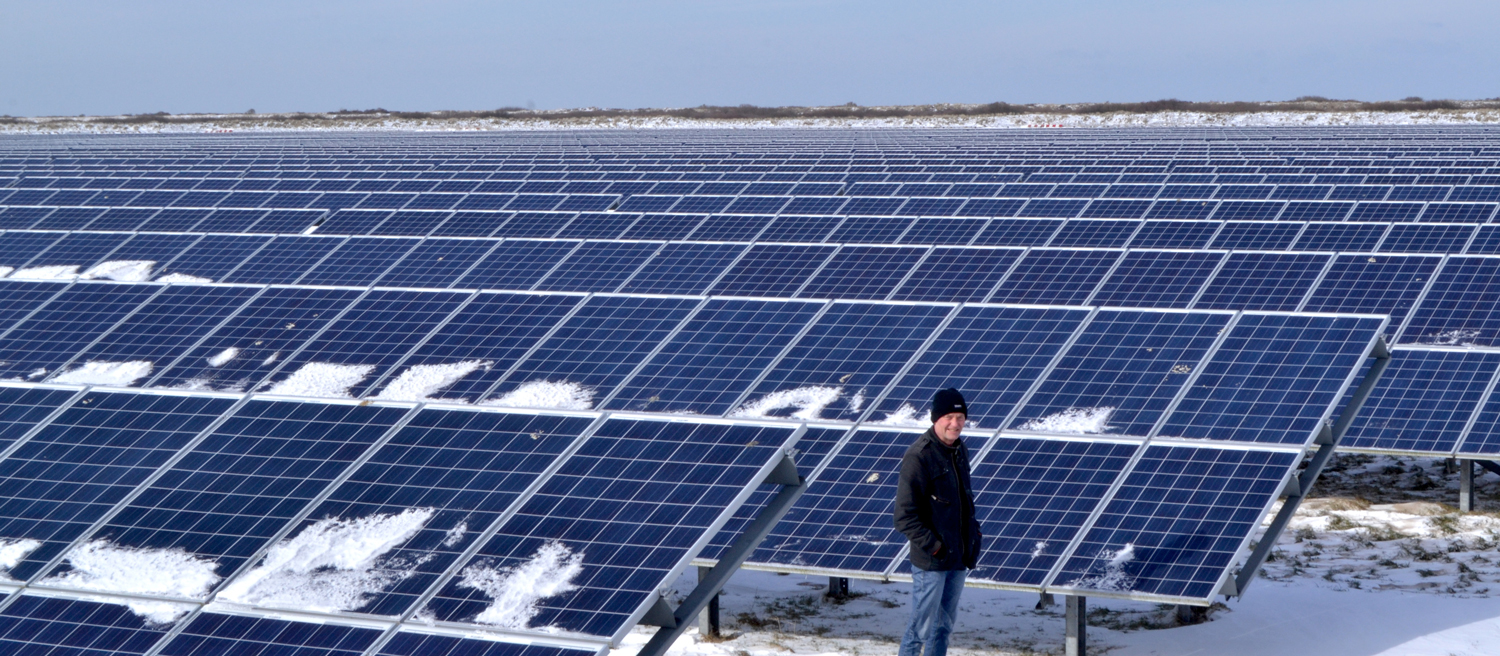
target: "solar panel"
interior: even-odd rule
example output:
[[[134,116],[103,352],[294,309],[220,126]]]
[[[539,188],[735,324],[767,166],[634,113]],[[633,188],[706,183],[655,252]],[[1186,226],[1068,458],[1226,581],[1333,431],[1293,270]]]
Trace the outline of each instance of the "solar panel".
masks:
[[[653,593],[684,568],[689,558],[748,496],[747,485],[757,480],[795,440],[794,431],[785,427],[613,419],[600,426],[494,534],[463,568],[426,607],[440,621],[468,620],[534,632],[561,630],[617,639],[645,612]],[[487,585],[491,573],[528,562],[548,562],[567,567],[574,592],[536,599],[535,615],[508,621],[502,610],[491,611],[496,589]]]
[[[1425,453],[1450,451],[1456,446],[1477,406],[1483,399],[1486,387],[1500,366],[1500,353],[1403,349],[1392,352],[1392,360],[1381,380],[1339,444],[1343,448]]]

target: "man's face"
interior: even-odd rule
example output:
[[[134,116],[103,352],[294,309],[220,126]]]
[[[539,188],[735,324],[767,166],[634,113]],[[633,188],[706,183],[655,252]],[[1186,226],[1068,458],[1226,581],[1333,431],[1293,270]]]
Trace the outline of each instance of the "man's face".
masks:
[[[952,412],[938,418],[934,423],[934,432],[944,444],[949,445],[956,443],[966,422],[966,414],[961,412]]]

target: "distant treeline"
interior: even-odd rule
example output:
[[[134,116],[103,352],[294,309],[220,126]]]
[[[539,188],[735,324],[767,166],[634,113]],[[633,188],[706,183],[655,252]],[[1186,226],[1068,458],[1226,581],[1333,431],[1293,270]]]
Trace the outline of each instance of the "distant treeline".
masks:
[[[253,109],[241,114],[199,114],[173,115],[165,112],[103,117],[53,118],[105,124],[206,123],[239,120],[309,121],[391,119],[416,120],[497,119],[564,119],[669,117],[703,119],[855,118],[885,118],[1035,114],[1076,114],[1191,112],[1222,114],[1266,112],[1382,112],[1500,108],[1500,98],[1473,101],[1433,100],[1411,97],[1396,101],[1333,100],[1319,96],[1305,96],[1289,101],[1267,101],[1201,102],[1170,99],[1131,103],[1017,104],[998,102],[983,104],[948,104],[864,107],[851,103],[840,106],[814,107],[763,107],[749,104],[668,109],[615,109],[591,108],[556,110],[535,110],[513,107],[476,111],[392,111],[381,108],[312,113],[256,114]],[[33,120],[0,115],[0,123],[21,123]]]

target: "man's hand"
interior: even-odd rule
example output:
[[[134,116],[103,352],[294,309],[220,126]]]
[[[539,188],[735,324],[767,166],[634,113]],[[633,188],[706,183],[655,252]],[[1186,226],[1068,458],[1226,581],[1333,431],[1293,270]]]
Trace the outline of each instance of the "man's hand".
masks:
[[[936,546],[930,555],[937,557],[942,553],[944,546],[939,540]]]

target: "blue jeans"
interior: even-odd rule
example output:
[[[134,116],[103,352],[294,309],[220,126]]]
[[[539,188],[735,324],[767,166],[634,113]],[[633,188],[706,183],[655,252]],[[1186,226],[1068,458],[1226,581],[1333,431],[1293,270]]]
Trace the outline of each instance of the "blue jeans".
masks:
[[[949,639],[956,617],[958,604],[968,570],[928,571],[913,568],[912,573],[913,581],[912,616],[901,642],[898,656],[945,656]]]

